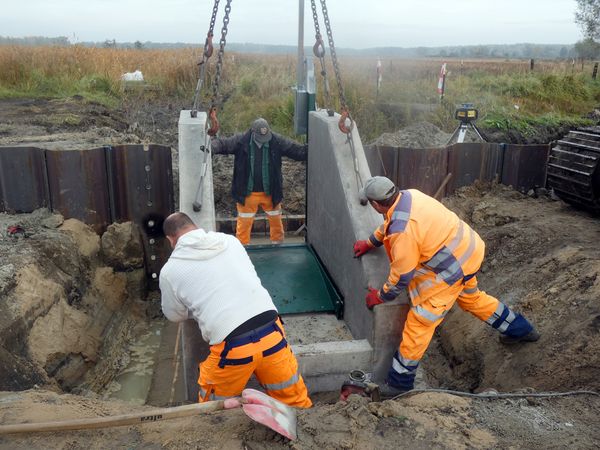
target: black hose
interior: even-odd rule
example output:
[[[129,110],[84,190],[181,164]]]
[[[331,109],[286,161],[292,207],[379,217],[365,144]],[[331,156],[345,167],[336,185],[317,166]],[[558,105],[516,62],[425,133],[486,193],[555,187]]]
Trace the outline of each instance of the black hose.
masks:
[[[477,394],[473,393],[452,390],[438,389],[415,389],[399,394],[391,399],[394,400],[416,394],[428,392],[443,393],[465,397],[491,399],[514,398],[518,398],[537,397],[541,398],[556,397],[562,397],[578,395],[591,395],[600,396],[600,393],[595,391],[581,390],[576,391],[560,392],[530,393],[495,393],[485,392]]]

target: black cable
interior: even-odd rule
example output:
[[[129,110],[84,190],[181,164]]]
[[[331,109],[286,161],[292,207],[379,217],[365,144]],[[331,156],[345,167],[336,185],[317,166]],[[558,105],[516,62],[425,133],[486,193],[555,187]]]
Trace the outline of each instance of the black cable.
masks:
[[[562,397],[578,395],[593,395],[600,396],[600,393],[595,391],[581,390],[576,391],[560,392],[528,393],[493,393],[485,392],[477,394],[473,393],[452,390],[438,389],[415,389],[399,394],[391,399],[394,400],[419,393],[431,392],[440,393],[444,393],[458,396],[476,398],[496,399],[509,398],[518,398],[537,397],[541,398],[556,397]]]

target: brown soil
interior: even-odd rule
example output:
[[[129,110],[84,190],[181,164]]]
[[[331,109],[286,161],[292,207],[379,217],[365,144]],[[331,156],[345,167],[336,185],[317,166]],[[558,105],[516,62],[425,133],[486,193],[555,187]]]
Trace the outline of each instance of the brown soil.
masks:
[[[439,329],[422,365],[428,386],[479,392],[487,390],[531,392],[536,391],[600,390],[600,247],[600,223],[598,219],[544,196],[528,197],[499,185],[475,185],[461,190],[444,202],[477,230],[487,243],[487,256],[479,278],[481,287],[527,316],[543,335],[538,343],[501,346],[493,329],[459,310],[453,310]],[[99,387],[110,366],[120,364],[118,339],[109,349],[101,349],[103,336],[122,335],[123,341],[136,323],[156,309],[133,300],[131,273],[108,266],[98,242],[84,225],[39,211],[31,214],[12,216],[0,213],[0,365],[0,425],[124,414],[152,407],[102,400]],[[292,443],[248,419],[240,410],[119,428],[0,437],[1,449],[94,449],[98,448],[203,449],[339,448],[370,449],[407,447],[416,448],[597,448],[600,441],[600,397],[585,395],[546,399],[535,398],[483,400],[429,392],[393,401],[370,403],[356,396],[346,403],[336,402],[334,393],[315,396],[316,407],[298,413],[298,441]],[[86,148],[107,143],[87,118],[94,111],[123,139],[131,132],[134,140],[174,144],[177,113],[146,114],[164,121],[166,141],[159,140],[160,134],[143,124],[131,127],[130,112],[116,113],[77,100],[64,102],[3,102],[0,109],[0,145],[26,144],[47,147],[58,132],[62,146]],[[62,108],[82,118],[85,127],[66,125],[40,131],[30,118],[33,105],[39,118]],[[5,227],[18,223],[27,231],[24,237],[9,237]],[[125,317],[114,323],[109,319],[115,310]],[[78,395],[60,393],[83,386]],[[304,184],[296,183],[300,198]],[[227,193],[230,178],[223,183]],[[85,374],[93,368],[94,377]]]

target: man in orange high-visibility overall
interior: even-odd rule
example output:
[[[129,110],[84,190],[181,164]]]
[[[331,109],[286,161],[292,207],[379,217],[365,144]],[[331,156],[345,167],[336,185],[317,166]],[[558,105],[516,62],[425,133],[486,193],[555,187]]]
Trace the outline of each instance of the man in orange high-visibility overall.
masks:
[[[284,328],[269,294],[262,285],[244,248],[235,237],[221,233],[207,232],[197,227],[185,213],[174,213],[164,221],[163,230],[173,249],[171,256],[160,272],[161,307],[166,317],[172,321],[179,322],[192,318],[197,322],[204,338],[210,345],[210,354],[200,365],[199,381],[199,402],[239,396],[253,373],[268,395],[289,405],[306,409],[312,405],[296,359],[286,339]]]
[[[435,329],[442,321],[455,302],[462,308],[501,332],[500,340],[505,343],[537,341],[540,336],[527,319],[490,295],[479,289],[476,276],[484,257],[485,246],[480,236],[455,214],[435,199],[415,189],[399,191],[392,181],[385,177],[377,176],[368,179],[360,193],[362,202],[368,201],[374,209],[385,216],[384,223],[366,240],[359,240],[354,245],[355,256],[359,257],[372,249],[383,245],[391,262],[388,279],[380,290],[370,288],[366,298],[367,307],[371,309],[376,305],[395,299],[402,289],[407,288],[411,304],[403,330],[401,343],[394,356],[383,391],[393,395],[412,389],[417,367],[431,340]]]
[[[236,203],[237,213],[236,236],[244,246],[249,244],[253,222],[259,206],[264,210],[269,221],[271,243],[278,244],[284,241],[284,230],[282,220],[281,202],[283,198],[282,156],[301,161],[307,160],[307,145],[299,144],[271,131],[268,123],[265,119],[259,118],[254,121],[251,128],[243,134],[237,134],[228,138],[216,138],[211,141],[211,147],[214,154],[234,154],[234,168],[231,193]]]

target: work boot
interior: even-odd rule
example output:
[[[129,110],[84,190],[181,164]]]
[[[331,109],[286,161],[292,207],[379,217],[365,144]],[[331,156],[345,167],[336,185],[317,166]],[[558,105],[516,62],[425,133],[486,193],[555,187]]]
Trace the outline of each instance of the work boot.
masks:
[[[400,388],[402,387],[397,387],[390,385],[387,381],[379,385],[379,392],[382,399],[390,399],[395,397],[406,392],[410,391],[412,389]]]
[[[539,340],[540,335],[534,328],[528,333],[519,337],[510,336],[506,335],[499,335],[499,341],[504,344],[510,345],[511,344],[515,344],[523,342],[534,342]]]

